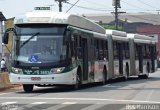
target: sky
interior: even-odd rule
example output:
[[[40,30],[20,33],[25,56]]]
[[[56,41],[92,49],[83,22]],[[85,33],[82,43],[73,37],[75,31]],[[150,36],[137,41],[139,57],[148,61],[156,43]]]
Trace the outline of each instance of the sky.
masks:
[[[33,11],[34,9],[34,7],[39,7],[50,6],[54,11],[58,11],[59,7],[58,6],[58,2],[55,2],[55,0],[0,0],[0,10],[4,15],[6,18],[10,18],[18,16],[22,14],[24,14],[29,11]],[[72,8],[68,12],[68,13],[81,14],[90,14],[97,13],[95,14],[102,13],[110,13],[114,11],[114,6],[112,6],[112,0],[79,0],[77,4]],[[121,8],[118,10],[128,13],[146,12],[151,13],[158,13],[158,9],[160,12],[160,0],[120,0],[121,2]],[[65,12],[71,7],[71,4],[73,4],[77,2],[77,0],[68,0],[69,3],[63,3],[63,6],[62,11]]]

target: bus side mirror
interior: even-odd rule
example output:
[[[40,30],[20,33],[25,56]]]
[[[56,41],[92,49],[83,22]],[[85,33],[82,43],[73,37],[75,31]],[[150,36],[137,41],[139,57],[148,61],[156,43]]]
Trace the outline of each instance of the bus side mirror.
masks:
[[[3,37],[2,41],[4,44],[8,44],[9,37],[9,33],[5,33]]]

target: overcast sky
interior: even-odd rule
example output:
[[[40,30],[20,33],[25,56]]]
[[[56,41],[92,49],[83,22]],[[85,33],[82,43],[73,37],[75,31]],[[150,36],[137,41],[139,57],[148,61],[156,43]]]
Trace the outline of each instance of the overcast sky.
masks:
[[[21,14],[23,14],[28,11],[31,11],[35,8],[33,7],[42,6],[51,6],[52,8],[52,10],[58,11],[58,3],[53,0],[0,0],[0,9],[6,18],[11,18]],[[79,1],[68,13],[82,14],[94,13],[109,13],[113,12],[114,8],[112,5],[112,0],[79,0]],[[160,11],[160,0],[121,0],[121,7],[120,11],[124,11],[128,13],[137,12],[142,12],[157,13],[157,9],[158,10]],[[68,3],[63,3],[63,12],[66,12],[71,6],[70,4],[75,4],[74,3],[78,0],[68,0],[69,4]]]

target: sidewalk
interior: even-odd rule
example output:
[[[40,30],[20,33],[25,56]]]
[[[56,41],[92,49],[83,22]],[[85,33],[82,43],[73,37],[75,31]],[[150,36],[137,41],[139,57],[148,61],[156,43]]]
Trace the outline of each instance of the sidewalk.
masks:
[[[11,84],[9,78],[8,73],[6,72],[1,72],[0,75],[0,92],[3,91],[14,88],[20,87],[23,85],[17,84]]]

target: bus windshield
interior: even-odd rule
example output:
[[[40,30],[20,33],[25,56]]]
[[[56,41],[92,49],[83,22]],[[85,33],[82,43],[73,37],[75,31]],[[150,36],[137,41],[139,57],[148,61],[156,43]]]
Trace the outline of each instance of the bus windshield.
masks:
[[[63,61],[66,59],[66,46],[63,39],[64,39],[64,35],[65,27],[45,26],[43,24],[43,27],[40,25],[35,26],[35,25],[30,26],[22,25],[20,26],[16,26],[17,37],[16,35],[15,37],[16,41],[14,44],[15,49],[14,52],[14,57],[15,61],[18,61],[22,63],[49,63]]]

